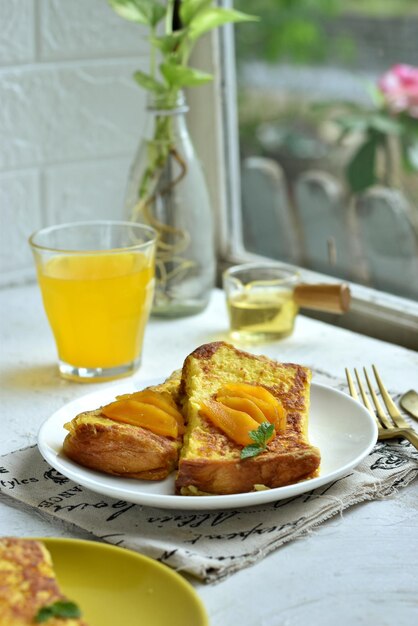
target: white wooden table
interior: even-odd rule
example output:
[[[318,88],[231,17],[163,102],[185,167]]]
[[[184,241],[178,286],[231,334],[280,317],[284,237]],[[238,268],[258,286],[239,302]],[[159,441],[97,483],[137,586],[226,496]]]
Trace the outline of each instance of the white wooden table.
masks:
[[[222,582],[211,586],[194,583],[206,606],[212,626],[269,626],[386,625],[409,626],[418,622],[418,480],[392,498],[365,503],[349,509],[340,517],[323,524],[310,535],[286,545],[257,564],[231,576]],[[52,412],[71,400],[98,389],[100,385],[82,385],[61,380],[57,375],[55,349],[43,310],[37,285],[0,290],[0,311],[1,381],[0,454],[35,443],[39,426]],[[284,341],[253,347],[252,351],[285,361],[299,362],[343,378],[343,368],[377,363],[385,381],[391,389],[406,390],[418,385],[418,356],[411,351],[299,316],[294,335]],[[222,292],[215,291],[208,309],[198,316],[171,321],[152,320],[147,330],[142,366],[135,378],[140,382],[165,375],[180,366],[185,356],[197,346],[209,341],[227,338],[227,319]],[[87,532],[67,532],[56,520],[46,521],[32,513],[0,501],[0,535],[37,536],[64,536],[92,539]]]

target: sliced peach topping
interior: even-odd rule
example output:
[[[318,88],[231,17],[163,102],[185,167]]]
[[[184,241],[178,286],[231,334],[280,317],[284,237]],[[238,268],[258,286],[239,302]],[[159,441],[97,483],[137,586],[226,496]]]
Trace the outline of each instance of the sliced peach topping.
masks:
[[[243,383],[228,383],[222,387],[218,393],[218,399],[228,397],[247,399],[251,401],[262,413],[265,419],[269,422],[273,424],[278,432],[285,430],[287,421],[286,412],[280,400],[266,389],[264,387]],[[254,412],[250,414],[256,419]]]
[[[200,413],[210,420],[216,426],[226,434],[231,439],[240,445],[245,446],[252,443],[252,439],[249,435],[249,431],[256,430],[260,424],[246,413],[224,405],[219,402],[213,400],[209,400],[200,405]]]
[[[179,412],[174,401],[169,393],[165,392],[158,392],[150,390],[145,390],[127,394],[117,396],[116,400],[121,400],[130,399],[152,405],[171,415],[176,421],[178,425],[179,434],[184,434],[185,428],[182,414]]]
[[[262,410],[251,399],[242,397],[228,396],[221,396],[217,395],[217,401],[227,407],[246,413],[260,424],[265,421],[267,421],[265,416]]]
[[[145,428],[158,435],[177,438],[179,430],[176,419],[166,411],[154,405],[131,399],[119,399],[101,408],[101,413],[112,420]]]
[[[277,431],[283,431],[286,427],[286,412],[280,400],[263,387],[244,383],[227,383],[218,392],[215,399],[202,404],[200,410],[201,414],[222,430],[228,437],[237,443],[244,446],[251,444],[253,440],[250,436],[250,432],[258,429],[259,425],[265,422],[273,424],[274,428],[269,440],[275,436]]]

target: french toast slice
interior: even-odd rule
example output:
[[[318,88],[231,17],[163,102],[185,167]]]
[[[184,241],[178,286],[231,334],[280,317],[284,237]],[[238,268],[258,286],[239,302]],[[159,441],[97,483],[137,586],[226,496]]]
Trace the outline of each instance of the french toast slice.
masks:
[[[265,487],[273,488],[282,486],[315,476],[320,463],[320,452],[308,442],[308,415],[311,372],[308,368],[289,363],[279,363],[262,356],[256,356],[239,350],[224,342],[213,342],[199,347],[184,360],[180,392],[184,405],[183,410],[187,423],[176,480],[176,492],[183,495],[220,494],[242,493]],[[264,388],[279,400],[286,413],[286,428],[275,435],[267,445],[267,450],[251,458],[241,459],[242,446],[234,442],[201,412],[202,405],[216,399],[216,395],[227,383],[245,383]]]
[[[0,626],[33,626],[40,610],[67,599],[61,591],[56,579],[50,554],[44,544],[36,540],[11,537],[0,538]],[[80,618],[72,617],[57,617],[51,616],[47,621],[48,626],[86,626],[86,622]]]
[[[149,429],[129,423],[122,423],[104,416],[104,406],[95,410],[82,413],[63,426],[69,431],[63,443],[63,453],[77,463],[91,469],[122,477],[150,480],[160,480],[165,478],[176,468],[181,444],[181,434],[174,438],[153,432]],[[176,371],[160,385],[149,387],[146,390],[169,396],[177,403],[180,381],[180,371]]]

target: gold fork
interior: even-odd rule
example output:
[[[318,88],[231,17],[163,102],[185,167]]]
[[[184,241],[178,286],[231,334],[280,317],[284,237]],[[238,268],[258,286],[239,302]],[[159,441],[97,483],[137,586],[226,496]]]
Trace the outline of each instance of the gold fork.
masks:
[[[365,367],[363,369],[365,378],[375,409],[370,402],[360,378],[358,371],[354,369],[355,374],[363,403],[375,419],[378,427],[378,439],[405,438],[418,450],[418,434],[402,416],[391,398],[382,381],[376,367],[372,365],[375,378],[380,391],[381,397],[387,409],[388,415],[385,412],[372,385],[370,378]],[[359,397],[355,388],[353,380],[347,367],[345,371],[349,388],[350,394],[355,400],[359,401]]]

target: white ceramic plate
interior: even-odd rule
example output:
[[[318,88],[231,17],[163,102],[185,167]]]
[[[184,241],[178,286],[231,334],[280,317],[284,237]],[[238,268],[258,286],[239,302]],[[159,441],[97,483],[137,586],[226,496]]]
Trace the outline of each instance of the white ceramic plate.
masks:
[[[320,448],[322,460],[319,477],[274,489],[241,494],[193,497],[174,495],[174,474],[162,481],[143,481],[110,476],[80,466],[65,457],[61,452],[62,444],[66,434],[63,424],[81,412],[94,409],[113,400],[118,395],[136,390],[132,382],[115,386],[95,392],[67,404],[48,418],[39,431],[38,447],[45,460],[64,475],[95,492],[134,503],[161,508],[196,510],[220,509],[252,506],[294,496],[317,488],[349,473],[372,450],[377,438],[377,428],[368,411],[361,405],[345,394],[327,386],[313,383],[311,389],[311,405],[309,417],[309,435],[311,443]],[[141,388],[161,381],[147,381]]]

